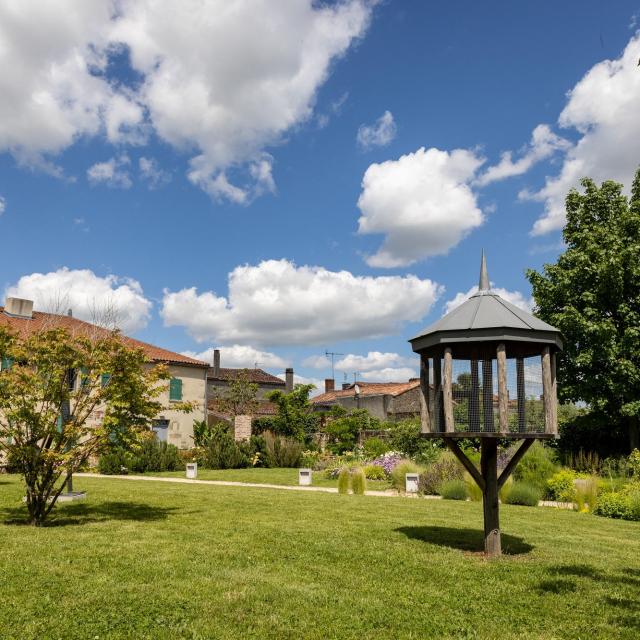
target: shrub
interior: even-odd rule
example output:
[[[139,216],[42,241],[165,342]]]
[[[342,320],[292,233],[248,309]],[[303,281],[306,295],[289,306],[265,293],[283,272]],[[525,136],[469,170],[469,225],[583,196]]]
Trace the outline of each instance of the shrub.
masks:
[[[250,462],[247,452],[240,448],[235,441],[228,428],[222,425],[215,425],[204,452],[204,466],[213,469],[224,469],[241,468],[249,466]]]
[[[573,502],[576,497],[576,490],[574,481],[578,477],[576,473],[569,469],[562,469],[553,475],[547,482],[547,491],[550,498],[562,502]]]
[[[450,480],[464,480],[464,470],[454,455],[450,452],[446,451],[441,453],[437,461],[430,465],[421,473],[419,487],[421,493],[435,495],[439,493],[439,489],[442,484]]]
[[[514,471],[514,479],[525,482],[538,488],[540,493],[544,493],[549,479],[558,469],[555,459],[554,451],[539,442],[535,442],[527,452]]]
[[[422,438],[420,434],[420,422],[418,418],[414,418],[392,423],[388,423],[390,427],[390,438],[389,443],[391,448],[396,451],[403,453],[405,457],[409,457],[420,464],[428,464],[435,461],[438,457],[441,450],[435,441]]]
[[[389,451],[370,462],[371,465],[380,466],[384,471],[386,475],[390,475],[393,470],[398,464],[404,460],[403,456],[399,452],[393,451]]]
[[[483,494],[482,491],[473,478],[467,473],[465,473],[464,478],[465,483],[467,488],[467,494],[470,499],[475,502],[481,502],[483,498]]]
[[[631,453],[628,458],[628,463],[631,470],[632,475],[636,480],[640,479],[640,450],[634,449]]]
[[[542,492],[539,487],[533,484],[522,481],[516,481],[510,487],[503,500],[507,504],[527,506],[537,506],[542,496]]]
[[[98,471],[100,474],[111,475],[116,475],[127,474],[131,466],[131,457],[124,449],[115,449],[100,456],[98,463]]]
[[[596,505],[594,512],[598,515],[611,518],[618,518],[622,519],[640,521],[640,483],[634,482],[626,485],[620,491],[616,492],[605,493],[599,496]]]
[[[351,470],[351,486],[353,494],[358,495],[364,495],[366,488],[366,480],[365,475],[362,468],[358,467]]]
[[[166,443],[153,438],[144,441],[140,448],[133,453],[131,463],[131,470],[137,473],[169,471],[174,471],[182,468],[183,464],[176,446]]]
[[[366,465],[363,469],[366,478],[370,480],[385,480],[387,477],[387,475],[382,467],[375,465]]]
[[[338,494],[348,494],[350,485],[351,476],[350,471],[347,467],[343,467],[340,471],[338,477]]]
[[[400,491],[405,491],[405,473],[420,473],[423,469],[410,460],[404,460],[395,466],[390,475],[393,487]]]
[[[392,448],[383,440],[377,437],[371,437],[364,441],[363,446],[364,453],[366,457],[371,458],[375,458],[382,455],[388,451]]]
[[[439,488],[439,493],[444,499],[453,500],[466,500],[468,496],[466,483],[460,479],[454,479],[452,480],[448,480],[442,483]]]
[[[289,468],[299,467],[301,462],[304,447],[301,442],[293,438],[277,436],[270,432],[265,432],[263,436],[266,447],[266,455],[269,462],[268,466],[276,467]]]

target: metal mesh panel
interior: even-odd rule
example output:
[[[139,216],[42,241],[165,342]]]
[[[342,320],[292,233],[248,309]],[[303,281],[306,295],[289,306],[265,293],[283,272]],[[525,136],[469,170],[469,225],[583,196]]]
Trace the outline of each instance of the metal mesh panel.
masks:
[[[452,391],[454,426],[455,431],[487,433],[500,431],[499,405],[497,363],[495,359],[483,360],[470,360],[454,359],[452,363]],[[542,371],[540,357],[506,359],[507,408],[507,418],[508,430],[513,433],[544,433],[544,406],[542,394]],[[435,358],[430,374],[431,393],[430,403],[436,431],[445,431],[442,391],[442,380],[443,362]]]

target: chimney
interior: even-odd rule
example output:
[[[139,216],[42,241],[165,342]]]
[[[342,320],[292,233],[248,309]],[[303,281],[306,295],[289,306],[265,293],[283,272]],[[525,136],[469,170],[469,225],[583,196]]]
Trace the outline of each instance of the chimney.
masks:
[[[71,308],[69,308],[67,312],[67,316],[69,317],[73,317],[73,313]]]
[[[325,393],[329,392],[334,391],[335,387],[335,381],[332,377],[332,379],[325,379],[324,383],[325,389]]]
[[[293,368],[286,368],[285,373],[285,393],[289,393],[293,391],[294,383],[294,377],[293,379],[294,373]]]
[[[33,301],[31,300],[9,297],[6,300],[4,310],[6,314],[14,317],[31,319],[33,310]]]
[[[213,374],[215,378],[219,377],[220,371],[220,350],[218,349],[214,349],[213,360]]]

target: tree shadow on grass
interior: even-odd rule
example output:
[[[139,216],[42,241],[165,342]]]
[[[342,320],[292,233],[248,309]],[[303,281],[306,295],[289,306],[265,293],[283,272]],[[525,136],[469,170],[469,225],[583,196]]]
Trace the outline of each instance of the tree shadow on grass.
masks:
[[[428,543],[469,552],[484,552],[484,536],[482,530],[429,526],[414,526],[410,527],[401,527],[394,530],[405,535],[409,538],[423,541]],[[534,547],[519,537],[501,533],[502,553],[508,555],[521,555],[531,552]]]
[[[174,512],[180,510],[178,507],[163,507],[127,501],[113,501],[94,504],[76,503],[57,506],[46,521],[44,526],[50,527],[78,525],[115,520],[149,522],[165,520]],[[23,525],[27,524],[26,508],[24,507],[6,508],[0,512],[5,517],[4,524]]]

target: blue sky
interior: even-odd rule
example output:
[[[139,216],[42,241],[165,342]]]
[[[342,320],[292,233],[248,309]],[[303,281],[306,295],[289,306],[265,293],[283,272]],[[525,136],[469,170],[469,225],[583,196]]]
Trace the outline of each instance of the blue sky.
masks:
[[[324,349],[344,353],[338,375],[374,380],[405,379],[417,367],[406,340],[469,293],[477,278],[481,248],[487,251],[491,279],[514,303],[531,305],[524,269],[553,261],[561,248],[562,198],[585,175],[628,182],[638,163],[640,84],[637,2],[506,3],[502,2],[308,2],[180,3],[169,17],[146,2],[104,2],[86,5],[39,2],[7,3],[0,8],[0,111],[0,236],[2,240],[4,294],[35,298],[37,307],[71,306],[76,316],[89,317],[93,307],[117,306],[123,327],[143,340],[208,357],[213,346],[221,347],[227,366],[261,366],[278,374],[289,364],[305,379],[320,380],[330,373]]]

